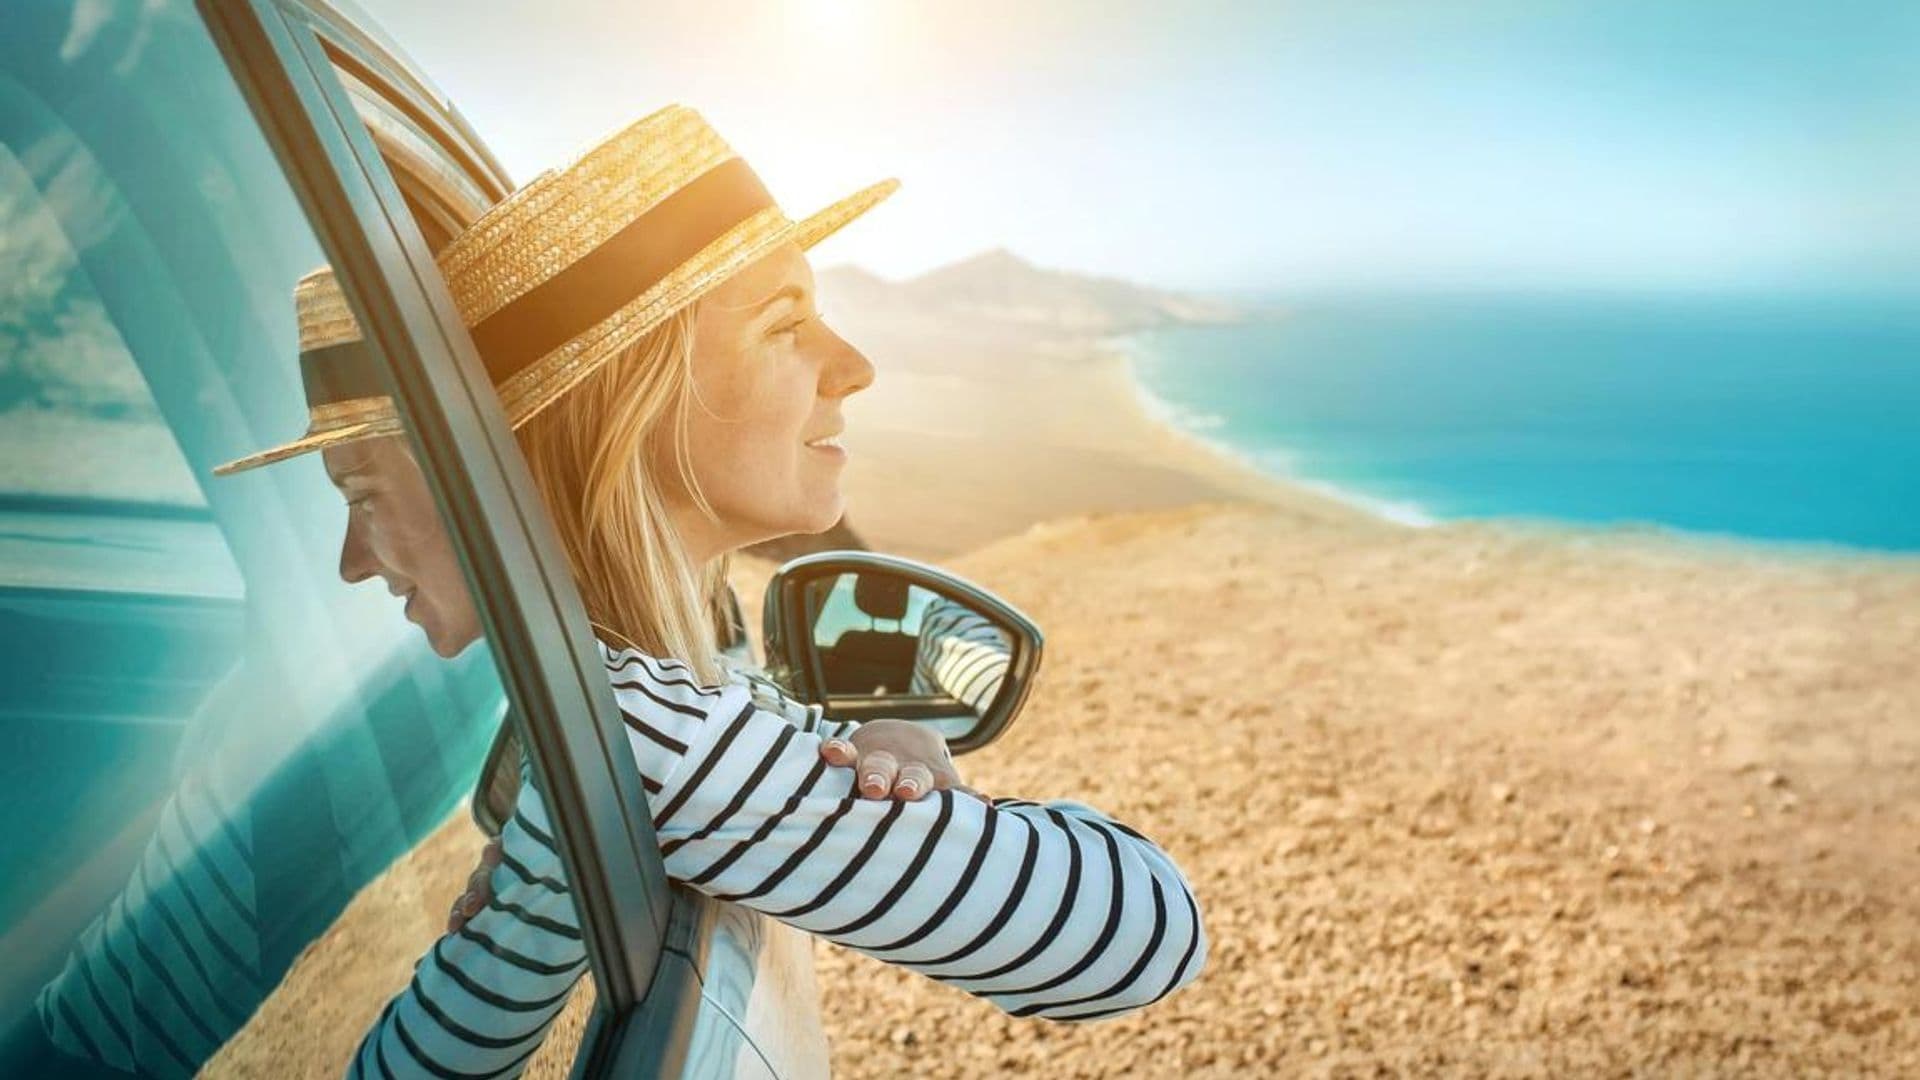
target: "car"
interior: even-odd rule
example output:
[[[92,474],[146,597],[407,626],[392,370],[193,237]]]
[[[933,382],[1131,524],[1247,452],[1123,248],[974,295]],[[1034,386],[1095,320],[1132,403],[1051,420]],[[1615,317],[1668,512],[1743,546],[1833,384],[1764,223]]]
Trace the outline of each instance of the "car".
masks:
[[[436,937],[484,829],[509,816],[523,760],[544,791],[582,929],[592,977],[529,1067],[584,1076],[822,1076],[827,1051],[806,937],[744,908],[706,899],[668,882],[592,631],[502,414],[432,257],[513,184],[447,98],[364,16],[323,0],[157,0],[132,5],[29,0],[9,7],[0,51],[0,464],[0,754],[13,824],[0,838],[0,1076],[336,1074]],[[998,738],[1022,705],[1042,651],[1039,630],[1007,604],[939,570],[866,551],[794,559],[773,577],[765,603],[767,667],[800,697],[857,716],[898,715],[935,725],[960,752]],[[212,466],[303,426],[293,284],[322,264],[344,281],[466,572],[485,641],[442,659],[377,590],[340,581],[341,501],[315,460],[216,481]],[[987,625],[1006,652],[983,684],[910,687],[911,643],[940,604]],[[753,650],[732,595],[722,646],[746,665]]]

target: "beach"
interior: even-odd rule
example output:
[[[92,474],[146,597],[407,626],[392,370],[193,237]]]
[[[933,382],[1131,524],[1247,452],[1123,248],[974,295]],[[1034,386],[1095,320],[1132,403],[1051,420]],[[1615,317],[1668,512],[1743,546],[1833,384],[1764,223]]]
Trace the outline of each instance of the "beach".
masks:
[[[833,310],[846,335],[868,352],[878,368],[874,384],[845,402],[851,457],[843,479],[849,518],[865,542],[878,551],[938,558],[966,553],[1039,523],[1080,514],[1170,509],[1205,502],[1251,501],[1305,522],[1370,529],[1381,522],[1350,504],[1273,478],[1161,420],[1132,376],[1128,354],[1119,342],[1052,332],[1048,328],[986,323],[842,303]]]
[[[843,303],[834,322],[875,360],[879,381],[847,404],[849,521],[871,548],[935,561],[1007,597],[1046,632],[1046,661],[1022,717],[1000,742],[959,761],[966,780],[994,795],[1072,799],[1096,806],[1161,842],[1186,872],[1203,906],[1212,952],[1198,982],[1141,1014],[1082,1027],[1010,1019],[963,993],[823,943],[814,947],[835,1075],[957,1077],[1816,1075],[1920,1075],[1920,602],[1920,559],[1811,552],[1647,531],[1482,523],[1408,527],[1263,474],[1160,422],[1131,383],[1125,356],[1101,335]],[[461,814],[364,893],[208,1071],[219,1076],[322,1075],[333,1071],[432,938],[476,855],[478,832]],[[564,1076],[588,998],[578,993],[527,1075]],[[772,561],[743,556],[733,572],[752,627]]]

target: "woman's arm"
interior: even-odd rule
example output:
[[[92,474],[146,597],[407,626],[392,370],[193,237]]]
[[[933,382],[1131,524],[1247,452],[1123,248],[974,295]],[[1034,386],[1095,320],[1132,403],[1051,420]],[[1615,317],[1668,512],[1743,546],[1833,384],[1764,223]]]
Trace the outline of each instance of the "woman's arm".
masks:
[[[852,772],[821,761],[817,738],[756,707],[744,689],[660,685],[638,653],[624,652],[607,660],[650,799],[669,875],[719,899],[741,903],[802,929],[983,996],[1011,1014],[1077,1021],[1115,1015],[1156,1000],[1195,977],[1205,958],[1205,935],[1191,890],[1170,859],[1146,838],[1080,804],[985,800],[950,790],[913,803],[859,799]]]
[[[530,776],[523,770],[519,801],[500,838],[502,856],[490,875],[492,897],[457,930],[442,937],[419,962],[407,990],[392,1000],[364,1039],[347,1072],[350,1077],[442,1077],[455,1074],[512,1077],[520,1073],[587,967],[581,931],[542,800]]]
[[[774,713],[805,732],[817,735],[824,739],[848,739],[861,725],[856,721],[837,721],[825,717],[822,706],[802,704],[789,697],[784,689],[760,672],[742,668],[728,668],[729,681],[747,687],[756,704],[766,710]],[[691,672],[676,661],[657,661],[647,658],[653,669],[678,677],[691,677]]]

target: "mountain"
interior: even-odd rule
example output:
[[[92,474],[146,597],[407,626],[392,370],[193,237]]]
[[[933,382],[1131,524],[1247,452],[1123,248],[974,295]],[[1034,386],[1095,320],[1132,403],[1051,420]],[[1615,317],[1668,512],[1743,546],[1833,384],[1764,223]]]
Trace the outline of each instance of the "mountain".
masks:
[[[820,273],[821,290],[836,303],[856,310],[940,316],[988,323],[1030,326],[1059,332],[1100,336],[1136,331],[1179,322],[1228,322],[1242,316],[1235,307],[1215,300],[1159,290],[1116,279],[1041,268],[1004,249],[994,249],[901,282],[891,282],[858,267],[835,267]]]

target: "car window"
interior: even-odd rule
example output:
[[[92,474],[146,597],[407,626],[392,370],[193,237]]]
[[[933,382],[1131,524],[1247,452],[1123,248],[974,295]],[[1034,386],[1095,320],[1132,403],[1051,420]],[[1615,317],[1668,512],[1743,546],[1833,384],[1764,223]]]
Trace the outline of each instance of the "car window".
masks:
[[[503,714],[505,697],[485,640],[443,649],[469,595],[424,481],[406,485],[407,439],[364,416],[365,401],[329,398],[332,410],[309,408],[315,350],[338,347],[339,311],[307,302],[325,255],[188,0],[152,0],[140,5],[34,3],[10,10],[0,47],[0,389],[0,764],[12,822],[0,838],[0,1075],[337,1075],[440,935],[484,841],[463,808]],[[350,508],[317,452],[218,478],[213,467],[343,418],[371,437],[336,445],[385,455],[384,486],[361,484]],[[343,559],[342,534],[354,514],[404,519],[377,553]],[[410,528],[411,557],[391,538]]]
[[[353,103],[356,115],[365,124],[431,251],[437,253],[495,200],[476,177],[469,175],[459,158],[384,92],[348,66],[336,65],[335,72]]]

